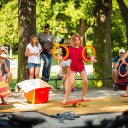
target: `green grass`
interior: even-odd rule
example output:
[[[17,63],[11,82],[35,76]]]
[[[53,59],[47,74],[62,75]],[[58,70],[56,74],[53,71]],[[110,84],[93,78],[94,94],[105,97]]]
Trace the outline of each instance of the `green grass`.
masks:
[[[13,78],[10,85],[10,89],[13,90],[15,89],[15,85],[17,84],[17,78]]]
[[[77,88],[81,88],[83,85],[83,81],[81,80],[76,80],[74,86]],[[57,73],[56,72],[52,72],[50,78],[51,79],[56,79],[57,77]],[[57,83],[57,88],[60,88],[61,84],[61,80],[58,80]],[[49,84],[53,86],[54,88],[55,86],[55,81],[49,81]],[[88,83],[88,87],[92,87],[92,83],[93,85],[92,81],[89,80]],[[77,75],[76,78],[77,79],[81,79],[81,76]],[[92,75],[89,75],[86,77],[91,78],[92,78]]]
[[[17,84],[17,78],[13,78],[11,84],[10,85],[10,89],[13,90],[15,89],[15,85]],[[75,86],[77,88],[81,88],[83,85],[83,81],[81,80],[76,80],[75,83],[74,87]],[[51,72],[50,79],[57,79],[57,73],[55,72]],[[49,81],[48,83],[54,87],[55,87],[55,81]],[[61,84],[61,80],[58,80],[57,83],[57,88],[60,88]],[[88,87],[92,87],[92,83],[93,84],[91,80],[89,80],[88,83]],[[77,79],[81,79],[81,76],[77,75],[76,78]],[[91,78],[92,78],[92,75],[89,75],[86,77]]]

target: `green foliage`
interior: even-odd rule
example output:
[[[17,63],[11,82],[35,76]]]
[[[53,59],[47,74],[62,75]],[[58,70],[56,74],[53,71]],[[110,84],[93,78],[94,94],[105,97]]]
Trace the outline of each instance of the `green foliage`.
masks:
[[[122,48],[126,49],[127,44],[126,35],[126,28],[125,24],[121,15],[120,9],[117,2],[115,1],[117,0],[113,0],[113,11],[111,17],[111,33],[112,47],[113,57],[117,56],[118,54],[119,49]]]
[[[18,15],[17,11],[18,13],[18,7],[17,9],[18,3],[17,5],[17,0],[14,0],[9,2],[5,5],[7,6],[3,6],[0,11],[0,26],[1,30],[0,39],[0,45],[9,44],[13,45],[12,46],[12,47],[17,48],[18,38]]]

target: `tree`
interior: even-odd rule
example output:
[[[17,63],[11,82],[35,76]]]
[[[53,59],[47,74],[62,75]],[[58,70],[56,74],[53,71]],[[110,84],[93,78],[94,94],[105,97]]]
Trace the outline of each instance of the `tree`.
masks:
[[[125,4],[123,0],[116,0],[119,5],[121,13],[122,16],[126,25],[126,29],[127,43],[127,50],[128,48],[128,9]]]
[[[96,4],[96,7],[94,13],[94,44],[93,44],[96,50],[96,54],[98,62],[93,64],[93,77],[96,78],[106,78],[111,76],[112,68],[112,60],[111,43],[110,29],[111,30],[110,18],[112,10],[112,0],[107,0],[103,1],[99,0],[95,0]],[[100,81],[95,81],[94,80],[93,85],[98,87],[105,86],[109,85],[110,87],[111,81],[107,81],[99,80]]]
[[[36,34],[36,0],[18,0],[18,10],[19,18],[19,22],[18,27],[19,25],[19,31],[18,29],[19,33],[19,39],[18,56],[18,82],[22,81],[23,80],[28,79],[29,74],[28,76],[27,61],[27,57],[25,57],[25,53],[26,47],[30,40],[31,35]]]

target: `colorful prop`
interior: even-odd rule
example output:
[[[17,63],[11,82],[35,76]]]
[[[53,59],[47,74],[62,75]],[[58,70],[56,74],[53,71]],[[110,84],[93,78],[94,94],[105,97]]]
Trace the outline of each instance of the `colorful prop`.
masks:
[[[92,48],[93,52],[93,56],[97,55],[96,54],[95,48],[93,46],[89,45],[87,46],[85,46],[82,51],[82,56],[85,61],[93,61],[90,59],[86,59],[84,55],[85,49],[88,48]]]
[[[69,56],[69,52],[68,47],[64,46],[66,45],[60,44],[58,45],[56,45],[53,49],[52,53],[54,58],[57,60],[62,61],[60,60],[64,60]],[[55,52],[55,51],[57,47],[64,47],[66,50],[66,56],[60,59],[56,57]]]
[[[29,79],[31,80],[26,80],[19,83],[16,85],[19,86],[24,92],[24,96],[27,100],[33,104],[37,104],[44,103],[48,102],[49,96],[49,87],[51,87],[50,85],[42,80],[38,79]]]
[[[8,58],[8,59],[13,61],[12,58],[8,57],[9,56],[1,52],[3,51],[0,51],[0,52],[0,56],[4,58]]]
[[[72,104],[73,107],[82,107],[82,103],[80,102],[86,102],[91,100],[88,99],[86,100],[78,100],[66,102],[65,104],[63,103],[59,103],[62,105],[67,105]]]
[[[128,97],[127,95],[119,95],[122,97]]]
[[[128,73],[128,70],[127,70],[126,74],[122,75],[120,72],[120,69],[123,63],[121,63],[119,67],[119,74],[121,77],[125,77]],[[125,63],[128,69],[128,67],[128,63],[125,62],[124,65]]]

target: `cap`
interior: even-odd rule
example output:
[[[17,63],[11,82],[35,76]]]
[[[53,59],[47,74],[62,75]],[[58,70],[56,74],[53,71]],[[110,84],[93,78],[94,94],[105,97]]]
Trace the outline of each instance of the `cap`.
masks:
[[[125,49],[121,48],[120,50],[119,48],[119,53],[125,53]]]

